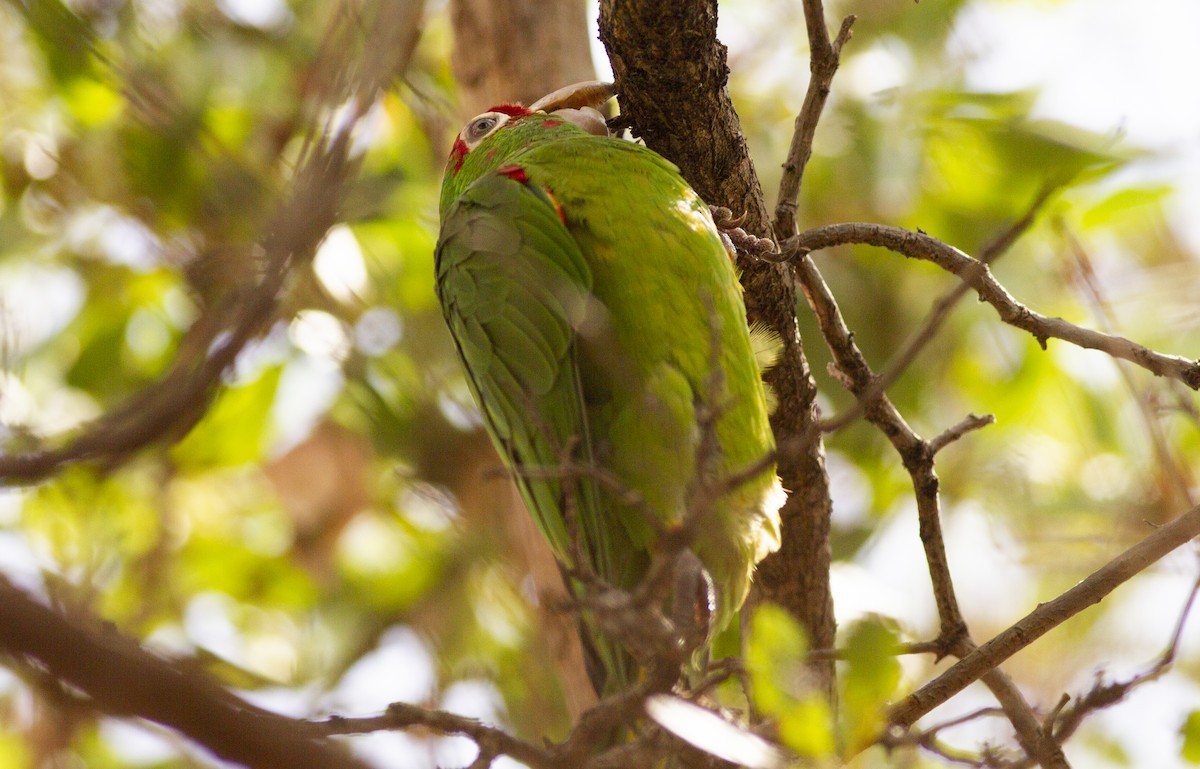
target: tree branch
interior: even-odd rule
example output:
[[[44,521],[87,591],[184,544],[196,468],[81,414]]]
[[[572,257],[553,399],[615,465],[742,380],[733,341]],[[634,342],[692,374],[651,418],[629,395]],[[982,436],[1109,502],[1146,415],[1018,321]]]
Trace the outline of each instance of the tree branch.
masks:
[[[1197,506],[1162,527],[1106,564],[1074,587],[1052,600],[1041,604],[1018,622],[972,652],[942,674],[891,707],[888,716],[890,723],[900,726],[908,726],[1001,663],[1071,617],[1103,599],[1119,586],[1167,554],[1200,534],[1200,506]]]
[[[795,120],[794,129],[778,191],[773,228],[776,237],[784,238],[796,233],[796,215],[799,194],[805,168],[810,158],[816,129],[830,91],[833,78],[839,66],[841,49],[850,38],[856,17],[851,15],[844,18],[836,39],[831,42],[825,21],[822,0],[804,0],[803,4],[810,47],[810,79],[803,104]]]
[[[1019,303],[992,275],[986,264],[928,235],[886,225],[863,223],[848,223],[816,227],[781,243],[784,260],[836,245],[863,244],[878,246],[909,257],[931,262],[960,278],[975,291],[981,299],[994,307],[1004,322],[1031,333],[1044,349],[1049,338],[1056,338],[1086,348],[1099,350],[1117,358],[1132,362],[1156,375],[1176,379],[1194,390],[1200,390],[1200,361],[1156,352],[1122,337],[1082,328],[1062,319],[1044,316]]]
[[[510,735],[504,730],[486,725],[475,719],[439,710],[430,710],[406,703],[398,702],[390,704],[382,715],[355,718],[335,716],[319,721],[308,722],[309,732],[322,736],[360,734],[386,730],[399,730],[421,725],[441,734],[465,736],[474,741],[482,754],[494,757],[501,754],[509,756],[535,769],[550,769],[556,765],[548,751]]]
[[[861,415],[865,404],[884,391],[902,375],[934,338],[954,309],[971,289],[967,283],[960,283],[933,304],[925,319],[887,363],[866,392],[858,398],[852,407],[821,422],[821,429],[826,432],[837,430],[851,423]],[[980,252],[980,261],[988,265],[1004,254],[1032,225],[1041,209],[1057,187],[1048,184],[1036,197],[1024,214],[982,248]]]
[[[958,603],[946,553],[940,520],[939,480],[934,467],[935,450],[958,431],[975,424],[968,420],[955,427],[935,444],[920,438],[906,422],[879,385],[879,378],[871,370],[845,323],[835,298],[809,256],[805,254],[794,264],[798,279],[811,306],[844,384],[856,397],[868,420],[886,436],[900,456],[912,480],[917,508],[920,537],[924,549],[941,626],[935,648],[962,657],[975,649]],[[1067,766],[1060,750],[1041,730],[1031,710],[1007,676],[998,670],[989,670],[981,676],[1009,715],[1023,749],[1047,768]]]
[[[328,107],[351,100],[353,105],[341,119],[309,133],[289,197],[284,201],[263,236],[263,267],[255,284],[233,291],[207,309],[188,331],[167,374],[87,426],[61,446],[19,454],[0,454],[0,485],[31,483],[48,477],[66,465],[81,461],[105,461],[116,465],[132,453],[158,440],[178,440],[200,420],[218,389],[220,376],[232,363],[245,344],[263,331],[274,317],[289,274],[310,259],[327,230],[336,222],[345,186],[357,168],[348,155],[352,130],[382,89],[407,66],[419,26],[422,3],[381,4],[367,25],[338,14],[327,34],[328,47],[344,56],[320,71],[329,77],[319,101]],[[363,26],[370,30],[362,63],[344,55],[349,46],[356,46]]]
[[[67,683],[84,693],[96,709],[117,716],[145,718],[178,731],[223,759],[258,769],[367,769],[367,765],[337,747],[309,735],[301,723],[261,709],[233,695],[201,671],[172,662],[150,652],[93,618],[71,618],[42,605],[0,576],[0,652],[43,668],[59,680]]]
[[[769,214],[727,87],[726,48],[716,39],[716,0],[601,0],[599,32],[611,59],[623,114],[646,144],[677,164],[688,181],[706,202],[731,209],[744,218],[744,230],[759,237],[771,236]],[[832,598],[829,586],[831,498],[819,431],[811,429],[817,420],[816,387],[797,331],[795,313],[796,295],[789,271],[760,260],[740,260],[749,322],[770,327],[784,343],[779,363],[765,375],[780,404],[771,421],[778,446],[788,448],[779,456],[778,475],[791,494],[782,511],[783,548],[760,564],[755,581],[756,594],[784,607],[805,626],[815,647],[832,647],[835,633]],[[814,662],[814,678],[819,689],[832,696],[834,685],[832,661]]]

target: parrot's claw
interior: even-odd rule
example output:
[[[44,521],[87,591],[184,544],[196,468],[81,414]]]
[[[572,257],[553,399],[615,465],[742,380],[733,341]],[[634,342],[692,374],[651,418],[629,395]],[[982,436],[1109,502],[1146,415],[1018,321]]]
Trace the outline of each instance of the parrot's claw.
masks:
[[[747,221],[748,215],[745,211],[741,216],[735,217],[730,209],[719,206],[710,206],[710,211],[723,243],[733,259],[740,254],[756,258],[761,258],[778,252],[778,247],[772,239],[760,238],[744,231],[740,226]]]
[[[716,616],[716,596],[711,576],[691,549],[684,549],[677,556],[674,564],[671,619],[688,655],[702,647],[709,639]]]
[[[722,206],[710,206],[709,209],[715,223],[719,229],[726,230],[740,227],[746,220],[748,215],[745,211],[741,216],[735,218],[731,210]]]

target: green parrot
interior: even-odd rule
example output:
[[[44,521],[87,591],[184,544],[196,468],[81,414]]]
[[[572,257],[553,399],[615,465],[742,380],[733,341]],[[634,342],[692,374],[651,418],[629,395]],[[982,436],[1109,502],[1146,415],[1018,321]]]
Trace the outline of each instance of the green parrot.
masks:
[[[595,107],[612,97],[611,85],[588,82],[559,90],[530,106],[502,104],[472,119],[455,139],[445,170],[440,202],[440,233],[435,252],[436,292],[488,432],[514,477],[522,498],[561,563],[569,570],[585,557],[592,572],[616,588],[632,589],[645,574],[658,532],[681,523],[700,456],[712,478],[723,478],[762,462],[773,450],[767,403],[735,269],[706,205],[667,160],[641,145],[609,136]],[[700,524],[690,545],[711,582],[706,619],[714,632],[726,626],[744,601],[755,565],[779,546],[781,489],[772,466],[720,497]],[[601,669],[590,671],[599,695],[614,693],[635,679],[635,665],[619,645],[593,627],[584,636]],[[699,454],[702,410],[716,412],[714,450]]]

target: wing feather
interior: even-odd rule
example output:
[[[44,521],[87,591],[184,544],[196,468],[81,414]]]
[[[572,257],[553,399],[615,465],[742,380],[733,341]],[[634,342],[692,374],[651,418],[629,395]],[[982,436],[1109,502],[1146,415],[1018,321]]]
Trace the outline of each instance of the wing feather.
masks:
[[[577,461],[593,461],[577,357],[577,317],[592,289],[592,273],[577,243],[563,225],[550,201],[536,189],[501,175],[489,175],[472,185],[447,211],[436,251],[436,274],[439,299],[490,434],[514,473],[521,495],[558,557],[570,566],[570,545],[563,511],[569,500],[575,507],[585,550],[598,573],[610,578],[610,547],[598,490],[591,479],[522,476],[520,469],[547,469],[559,466],[566,446],[574,446]]]

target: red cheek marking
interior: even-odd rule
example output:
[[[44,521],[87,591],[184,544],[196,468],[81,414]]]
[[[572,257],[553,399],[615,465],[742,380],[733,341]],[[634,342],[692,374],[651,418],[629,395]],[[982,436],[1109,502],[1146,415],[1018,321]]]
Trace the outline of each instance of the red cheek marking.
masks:
[[[528,176],[524,169],[517,165],[507,165],[497,169],[497,173],[523,184],[528,181]]]
[[[451,150],[447,165],[453,162],[453,168],[456,173],[461,170],[465,158],[469,151],[465,143],[461,138],[457,138]]]
[[[563,124],[563,120],[558,118],[550,118],[542,121],[542,125],[545,127],[556,127]]]
[[[486,154],[486,159],[491,159],[495,156],[497,152],[497,148],[491,148]]]

